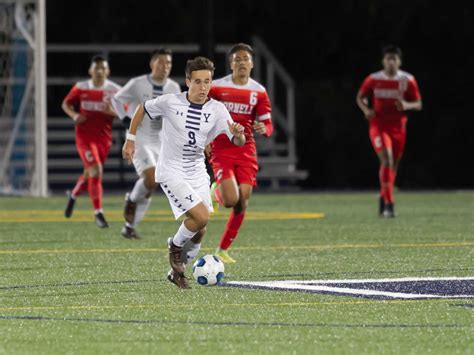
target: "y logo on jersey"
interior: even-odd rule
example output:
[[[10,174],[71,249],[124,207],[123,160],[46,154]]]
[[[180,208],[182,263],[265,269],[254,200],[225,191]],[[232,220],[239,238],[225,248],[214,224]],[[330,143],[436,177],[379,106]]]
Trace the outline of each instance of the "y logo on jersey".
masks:
[[[205,122],[208,123],[208,120],[211,115],[210,113],[203,113],[204,119],[205,117]]]

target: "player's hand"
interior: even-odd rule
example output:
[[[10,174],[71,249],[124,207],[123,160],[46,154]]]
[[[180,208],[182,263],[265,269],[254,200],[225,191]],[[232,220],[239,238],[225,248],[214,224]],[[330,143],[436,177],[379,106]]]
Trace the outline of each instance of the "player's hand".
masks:
[[[126,140],[122,149],[122,156],[124,160],[127,160],[128,164],[131,165],[133,160],[134,152],[135,154],[135,146],[134,141],[128,140]]]
[[[240,124],[236,122],[232,121],[227,121],[229,128],[230,131],[234,137],[239,138],[244,134],[244,127]]]
[[[110,99],[105,101],[106,105],[106,106],[103,112],[108,115],[115,117],[117,117],[118,116],[113,107],[111,103]]]
[[[405,101],[403,100],[399,100],[395,102],[395,105],[398,111],[406,111],[407,109],[407,104],[409,104]]]
[[[79,113],[77,113],[73,118],[74,124],[77,125],[84,123],[87,119],[87,117]]]
[[[375,115],[375,114],[374,110],[370,109],[369,109],[365,112],[364,113],[365,117],[369,122]]]
[[[259,134],[262,135],[266,134],[266,127],[264,123],[258,121],[254,121],[253,125],[253,129]]]

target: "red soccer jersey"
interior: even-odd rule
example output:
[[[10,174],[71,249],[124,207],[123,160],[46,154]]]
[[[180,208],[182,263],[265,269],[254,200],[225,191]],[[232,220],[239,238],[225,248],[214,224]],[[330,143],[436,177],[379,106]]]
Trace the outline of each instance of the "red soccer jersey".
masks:
[[[216,138],[212,144],[212,153],[218,155],[223,155],[245,160],[249,159],[256,161],[256,149],[255,140],[253,134],[253,122],[257,120],[261,121],[270,120],[266,121],[271,125],[271,103],[264,87],[251,78],[246,85],[238,85],[233,83],[231,74],[226,77],[213,81],[209,96],[223,103],[231,115],[233,120],[243,126],[245,130],[246,143],[244,147],[238,147],[231,143],[225,135],[221,135]]]
[[[120,89],[120,86],[112,81],[106,80],[103,86],[99,88],[93,86],[92,80],[88,80],[76,83],[65,98],[65,102],[69,105],[73,105],[78,112],[88,118],[84,123],[75,126],[76,132],[76,138],[78,144],[92,142],[112,144],[112,123],[114,116],[104,112],[113,95]]]
[[[360,88],[360,93],[365,97],[371,97],[372,101],[372,107],[375,112],[375,120],[380,123],[394,123],[406,120],[406,113],[398,110],[395,104],[397,100],[403,100],[411,102],[420,100],[421,97],[417,83],[414,76],[406,72],[399,70],[395,77],[389,77],[382,71],[376,72],[371,74],[365,79]]]

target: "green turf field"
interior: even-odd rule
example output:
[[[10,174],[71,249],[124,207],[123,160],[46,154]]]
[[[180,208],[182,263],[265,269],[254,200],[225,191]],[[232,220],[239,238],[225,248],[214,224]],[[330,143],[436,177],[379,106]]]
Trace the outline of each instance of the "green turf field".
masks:
[[[202,287],[192,282],[192,290],[179,290],[165,279],[168,266],[165,242],[179,225],[173,221],[163,194],[155,197],[150,215],[139,227],[143,240],[130,241],[120,237],[122,196],[105,198],[105,211],[111,225],[108,230],[100,230],[93,224],[89,200],[85,197],[78,201],[76,213],[69,222],[62,218],[64,198],[37,199],[0,197],[0,353],[75,353],[129,353],[248,354],[261,353],[294,354],[425,354],[472,354],[474,333],[473,299],[377,300],[357,297],[223,287]],[[448,193],[397,193],[397,219],[385,220],[376,217],[376,193],[332,194],[254,195],[246,221],[231,253],[239,262],[226,267],[226,281],[365,279],[413,277],[465,277],[474,275],[474,192],[452,192]],[[201,254],[213,252],[225,223],[226,211],[220,211],[210,222]]]

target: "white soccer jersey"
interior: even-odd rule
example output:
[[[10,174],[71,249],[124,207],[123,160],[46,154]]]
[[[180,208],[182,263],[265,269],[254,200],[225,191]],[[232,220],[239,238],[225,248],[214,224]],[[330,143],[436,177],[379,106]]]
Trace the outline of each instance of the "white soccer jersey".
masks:
[[[145,102],[144,106],[146,113],[144,120],[159,120],[163,121],[161,149],[156,170],[156,181],[161,182],[171,179],[181,178],[185,180],[192,180],[208,176],[206,171],[204,149],[217,135],[225,133],[231,140],[233,136],[230,132],[227,121],[232,122],[232,118],[223,104],[215,100],[211,99],[203,105],[195,104],[188,101],[186,92],[179,94],[170,94],[161,96]]]
[[[152,80],[149,74],[133,78],[127,82],[127,84],[117,92],[113,98],[112,103],[115,110],[118,114],[121,120],[126,116],[132,118],[138,105],[146,101],[165,94],[180,93],[181,89],[178,83],[168,78],[163,86]],[[137,130],[137,144],[141,143],[148,144],[160,139],[160,133],[162,126],[161,120],[144,120]],[[126,111],[124,105],[129,105]]]

